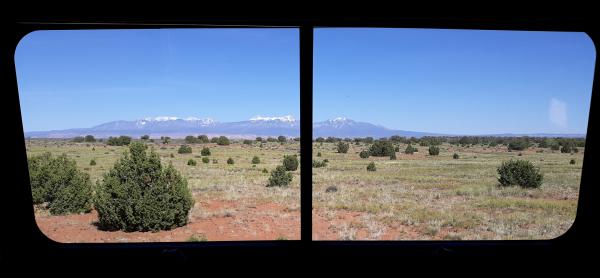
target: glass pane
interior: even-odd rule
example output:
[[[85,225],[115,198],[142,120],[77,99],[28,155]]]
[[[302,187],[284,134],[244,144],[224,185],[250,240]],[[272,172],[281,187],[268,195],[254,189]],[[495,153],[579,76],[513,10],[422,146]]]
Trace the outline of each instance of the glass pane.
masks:
[[[584,33],[556,32],[410,29],[336,28],[315,29],[314,48],[313,239],[318,240],[415,240],[552,239],[566,232],[575,220],[581,176],[596,54],[592,40]]]
[[[46,236],[58,242],[140,242],[261,240],[300,239],[299,169],[283,169],[284,155],[299,155],[299,38],[297,29],[265,29],[180,29],[41,31],[30,33],[19,44],[15,55],[20,100],[37,225]]]

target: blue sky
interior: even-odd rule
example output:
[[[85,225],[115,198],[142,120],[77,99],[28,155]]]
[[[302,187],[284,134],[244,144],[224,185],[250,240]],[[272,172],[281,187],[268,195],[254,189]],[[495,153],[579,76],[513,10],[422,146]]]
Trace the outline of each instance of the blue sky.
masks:
[[[314,117],[316,121],[339,116],[380,124],[389,128],[455,134],[526,133],[546,132],[553,133],[586,133],[595,61],[595,49],[592,40],[583,33],[506,31],[411,29],[346,29],[332,28],[315,30],[314,69]]]
[[[165,116],[211,118],[223,122],[245,120],[255,116],[290,115],[299,120],[299,34],[297,29],[156,29],[148,30],[40,31],[28,34],[18,45],[15,58],[23,122],[26,131],[89,127],[113,120],[132,120],[147,117]]]
[[[514,133],[586,133],[595,59],[593,42],[584,33],[409,29],[350,29],[328,28],[315,30],[314,69],[314,120],[320,121],[341,116],[397,129],[457,134]],[[240,121],[256,116],[274,116],[291,115],[299,120],[299,46],[298,29],[159,29],[151,30],[40,31],[29,34],[19,44],[15,57],[23,123],[26,131],[88,127],[114,120],[131,120],[151,116],[210,117],[220,121]]]

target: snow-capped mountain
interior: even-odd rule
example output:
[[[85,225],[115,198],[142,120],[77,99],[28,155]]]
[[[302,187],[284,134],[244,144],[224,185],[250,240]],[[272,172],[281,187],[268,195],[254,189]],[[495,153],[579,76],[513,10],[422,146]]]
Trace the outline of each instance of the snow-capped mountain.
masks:
[[[182,118],[166,116],[144,118],[131,121],[112,121],[89,128],[82,128],[61,130],[26,132],[24,136],[34,138],[69,138],[77,136],[84,136],[89,134],[99,138],[124,135],[136,137],[148,135],[155,139],[164,136],[169,136],[173,138],[183,138],[189,135],[197,135],[204,134],[210,137],[223,135],[234,138],[253,138],[257,136],[268,137],[275,137],[281,135],[289,137],[295,137],[300,136],[300,122],[289,115],[284,116],[255,116],[246,121],[230,122],[219,122],[209,118],[200,118],[192,117]],[[313,138],[330,136],[343,138],[368,137],[380,138],[396,135],[408,137],[439,136],[444,134],[389,129],[385,127],[369,123],[356,121],[343,117],[339,117],[332,119],[313,123]],[[528,136],[557,137],[583,137],[586,135],[574,134],[532,134]],[[524,136],[528,134],[494,134],[480,136]]]

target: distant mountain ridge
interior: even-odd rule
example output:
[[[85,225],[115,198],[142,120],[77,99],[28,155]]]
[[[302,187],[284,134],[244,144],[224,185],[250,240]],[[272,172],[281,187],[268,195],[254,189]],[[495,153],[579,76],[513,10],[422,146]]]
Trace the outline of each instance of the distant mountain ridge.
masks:
[[[253,139],[258,136],[268,136],[275,137],[281,135],[289,137],[300,137],[300,122],[289,115],[276,117],[270,117],[256,116],[246,121],[230,122],[219,122],[211,118],[202,118],[190,117],[186,118],[170,117],[149,117],[131,121],[121,120],[108,122],[89,128],[78,128],[59,130],[25,132],[25,137],[36,138],[71,138],[77,136],[93,135],[98,138],[104,138],[123,135],[137,137],[148,134],[151,138],[158,138],[162,136],[168,136],[174,138],[183,138],[189,135],[197,135],[204,134],[210,137],[223,135],[233,138],[249,138]],[[389,129],[382,126],[364,122],[358,122],[347,118],[339,117],[333,119],[313,123],[313,137],[339,137],[343,138],[368,137],[380,138],[396,135],[408,137],[439,136],[462,136],[435,133]],[[512,134],[480,135],[476,136],[529,136],[552,137],[584,137],[584,134],[553,134],[539,133],[537,134]]]

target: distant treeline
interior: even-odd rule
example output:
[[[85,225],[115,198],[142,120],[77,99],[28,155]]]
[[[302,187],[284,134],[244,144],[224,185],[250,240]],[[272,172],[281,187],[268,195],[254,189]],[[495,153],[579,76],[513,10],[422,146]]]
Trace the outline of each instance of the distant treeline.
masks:
[[[377,139],[370,137],[346,138],[329,137],[325,138],[321,137],[316,138],[313,142],[324,142],[333,143],[343,141],[347,142],[366,143],[370,144],[376,141],[390,141],[395,143],[416,144],[423,146],[439,145],[443,143],[448,143],[454,145],[487,145],[491,147],[499,145],[512,146],[516,149],[523,147],[524,148],[537,144],[541,147],[548,147],[570,145],[577,147],[585,147],[585,138],[574,138],[554,137],[556,138],[544,137],[514,136],[515,137],[495,136],[426,136],[418,138],[414,137],[392,136],[390,137],[384,137]]]

